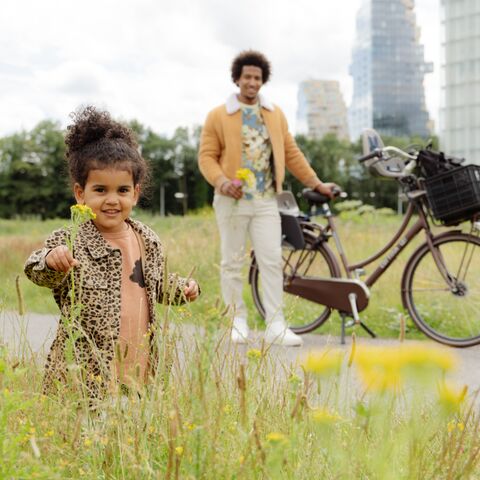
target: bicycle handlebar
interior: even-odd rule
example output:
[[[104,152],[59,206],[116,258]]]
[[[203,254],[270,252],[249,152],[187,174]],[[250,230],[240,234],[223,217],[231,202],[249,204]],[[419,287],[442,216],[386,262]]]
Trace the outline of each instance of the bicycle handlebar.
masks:
[[[358,159],[359,162],[362,163],[375,157],[380,158],[382,157],[382,150],[376,149],[370,153],[359,158]]]

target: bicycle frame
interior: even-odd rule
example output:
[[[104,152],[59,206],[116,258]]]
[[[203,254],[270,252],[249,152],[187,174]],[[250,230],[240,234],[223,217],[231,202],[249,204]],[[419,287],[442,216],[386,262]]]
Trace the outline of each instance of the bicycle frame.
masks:
[[[417,236],[420,231],[424,230],[426,235],[426,240],[441,274],[448,284],[451,285],[451,280],[446,270],[444,261],[438,249],[433,246],[433,235],[430,228],[425,211],[419,201],[410,199],[409,204],[402,223],[390,241],[386,244],[378,251],[366,259],[350,265],[337,232],[334,219],[327,204],[325,214],[328,224],[326,231],[330,231],[335,243],[347,278],[354,278],[354,272],[374,262],[388,252],[385,258],[378,266],[368,277],[365,281],[365,286],[370,287],[375,284],[382,275],[391,265],[408,244]],[[417,212],[419,216],[417,221],[410,227],[404,236],[400,239],[406,230],[415,211]]]

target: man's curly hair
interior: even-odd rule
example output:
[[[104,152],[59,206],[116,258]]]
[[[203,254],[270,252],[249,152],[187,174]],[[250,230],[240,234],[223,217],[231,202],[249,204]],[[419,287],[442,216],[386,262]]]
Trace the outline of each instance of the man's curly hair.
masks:
[[[138,145],[133,131],[128,127],[112,119],[108,112],[98,110],[92,106],[86,106],[71,114],[74,123],[68,126],[65,138],[66,150],[66,157],[72,182],[77,183],[84,189],[88,176],[89,170],[96,169],[118,168],[132,173],[134,185],[143,184],[148,176],[148,165],[139,152]]]
[[[239,79],[242,73],[243,66],[253,66],[261,68],[262,72],[262,81],[264,84],[268,82],[271,72],[271,65],[267,58],[260,52],[253,50],[246,50],[239,53],[234,59],[231,66],[231,77],[233,82],[236,83]]]

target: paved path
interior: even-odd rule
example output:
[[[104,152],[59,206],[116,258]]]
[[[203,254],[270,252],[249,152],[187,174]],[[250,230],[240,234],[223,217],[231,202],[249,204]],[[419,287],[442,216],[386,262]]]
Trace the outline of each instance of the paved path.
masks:
[[[12,351],[34,352],[41,354],[47,352],[54,337],[57,325],[57,316],[29,313],[22,317],[12,312],[0,312],[0,343],[6,343]],[[347,338],[347,345],[341,347],[339,337],[311,334],[302,335],[304,346],[299,348],[271,347],[271,354],[284,364],[296,364],[300,357],[311,351],[333,346],[349,350],[351,340]],[[460,368],[453,374],[452,379],[460,384],[468,384],[470,393],[480,388],[480,346],[463,349],[452,349],[460,358]],[[380,345],[397,345],[398,341],[390,339],[357,338],[357,344]],[[244,348],[259,348],[262,336],[261,332],[252,332],[252,344]],[[195,327],[188,325],[183,325],[187,335],[194,335]],[[407,341],[408,344],[414,341]],[[450,347],[442,347],[446,349]]]

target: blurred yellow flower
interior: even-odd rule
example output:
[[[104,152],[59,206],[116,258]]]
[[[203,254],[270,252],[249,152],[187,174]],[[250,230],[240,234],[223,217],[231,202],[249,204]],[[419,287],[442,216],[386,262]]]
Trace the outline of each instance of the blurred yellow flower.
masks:
[[[325,352],[310,353],[303,363],[303,367],[308,371],[321,375],[327,375],[339,372],[344,358],[344,352],[337,350],[329,350]]]
[[[256,349],[249,349],[247,352],[247,357],[250,359],[254,359],[252,360],[258,359],[262,357],[262,353],[260,350]]]
[[[175,449],[175,451],[176,455],[181,456],[183,455],[184,449],[182,446],[177,446]]]
[[[361,347],[357,349],[354,361],[358,369],[359,375],[366,387],[375,390],[383,391],[388,390],[399,390],[407,377],[415,379],[429,379],[433,380],[456,367],[457,359],[452,352],[437,347],[421,345],[404,346],[392,347]]]
[[[254,184],[255,180],[254,174],[253,173],[250,169],[246,168],[241,168],[239,169],[238,169],[235,175],[235,179],[239,180],[250,188],[252,188]]]
[[[312,411],[312,418],[317,422],[321,424],[332,424],[342,420],[342,417],[337,414],[338,413],[328,411],[328,410],[323,408],[319,408]]]
[[[285,443],[287,440],[287,438],[283,433],[279,432],[271,432],[266,435],[266,440],[272,443]]]

